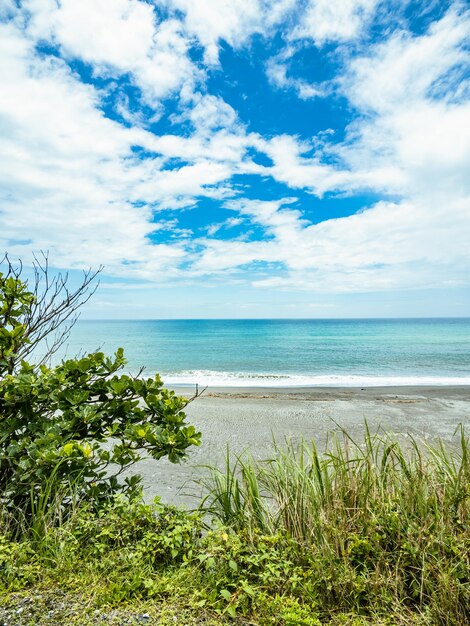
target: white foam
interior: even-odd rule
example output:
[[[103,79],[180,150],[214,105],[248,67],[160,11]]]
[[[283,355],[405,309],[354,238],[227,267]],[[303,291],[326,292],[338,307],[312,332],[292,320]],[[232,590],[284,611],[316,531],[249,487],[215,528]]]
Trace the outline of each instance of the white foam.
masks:
[[[359,375],[304,375],[247,373],[239,372],[222,372],[207,370],[189,370],[161,375],[165,385],[182,386],[196,385],[214,387],[373,387],[416,386],[453,386],[470,385],[470,376],[458,377],[414,376],[381,376]]]

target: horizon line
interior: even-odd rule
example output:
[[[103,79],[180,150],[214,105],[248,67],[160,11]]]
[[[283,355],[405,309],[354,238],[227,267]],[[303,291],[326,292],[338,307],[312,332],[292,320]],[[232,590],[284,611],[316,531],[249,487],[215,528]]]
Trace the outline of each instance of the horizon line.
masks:
[[[343,321],[360,320],[364,321],[381,320],[470,320],[470,315],[463,315],[461,316],[386,316],[364,317],[360,316],[352,317],[276,317],[272,318],[268,317],[237,318],[231,317],[208,317],[186,318],[179,317],[171,318],[80,318],[76,321],[104,321],[102,322],[117,321],[127,322],[136,321]]]

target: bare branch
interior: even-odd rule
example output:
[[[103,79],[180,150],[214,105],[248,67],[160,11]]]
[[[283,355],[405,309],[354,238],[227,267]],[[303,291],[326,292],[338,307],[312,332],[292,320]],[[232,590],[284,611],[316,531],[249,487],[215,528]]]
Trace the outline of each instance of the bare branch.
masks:
[[[203,395],[208,388],[207,384],[202,390],[199,390],[199,388],[197,384],[196,386],[196,391],[191,397],[186,400],[186,405],[192,402]]]
[[[22,321],[26,328],[24,339],[15,356],[15,366],[39,347],[44,350],[40,360],[44,363],[49,360],[67,340],[79,316],[78,310],[92,297],[99,285],[97,277],[103,269],[102,265],[96,270],[89,269],[83,272],[82,282],[76,289],[69,288],[69,273],[52,273],[49,263],[49,255],[45,251],[34,255],[32,281],[24,280],[30,290],[34,295],[34,299],[26,312]],[[0,263],[7,268],[3,278],[11,277],[22,280],[23,265],[20,260],[15,266],[6,253]]]

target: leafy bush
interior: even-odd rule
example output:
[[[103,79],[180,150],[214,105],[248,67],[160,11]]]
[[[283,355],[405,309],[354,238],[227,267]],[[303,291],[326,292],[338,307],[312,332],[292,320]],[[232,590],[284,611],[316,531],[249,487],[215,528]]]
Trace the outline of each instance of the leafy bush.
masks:
[[[20,589],[34,582],[39,576],[41,569],[40,563],[38,557],[33,548],[27,541],[23,542],[12,541],[4,535],[0,535],[0,591],[5,589],[12,590]]]
[[[136,499],[130,501],[117,495],[92,516],[83,509],[69,521],[67,530],[77,543],[79,549],[85,551],[88,557],[99,558],[113,550],[119,550],[124,553],[127,549],[140,564],[146,563],[153,567],[163,563],[187,562],[192,558],[193,550],[201,536],[203,525],[200,515],[191,513],[171,506],[163,506],[157,500],[151,505]]]
[[[57,327],[55,315],[60,318],[67,315],[67,306],[73,310],[74,296],[67,293],[64,301],[54,305],[54,298],[48,303],[10,268],[6,275],[0,273],[0,496],[4,509],[21,515],[27,525],[52,506],[69,506],[71,498],[83,498],[98,505],[117,492],[134,494],[139,488],[139,477],[129,477],[120,482],[118,477],[140,459],[143,452],[158,460],[165,456],[175,463],[185,456],[187,448],[200,443],[200,435],[193,426],[187,425],[184,409],[188,401],[163,388],[159,375],[152,378],[134,377],[121,373],[126,362],[121,348],[112,359],[97,351],[81,358],[67,360],[53,368],[42,362],[32,365],[17,357],[28,351],[28,346],[44,338],[48,331]]]

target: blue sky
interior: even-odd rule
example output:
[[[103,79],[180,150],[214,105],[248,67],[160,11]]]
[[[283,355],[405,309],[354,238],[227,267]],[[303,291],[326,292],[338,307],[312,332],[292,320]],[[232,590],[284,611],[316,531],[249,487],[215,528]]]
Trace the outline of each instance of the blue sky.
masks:
[[[104,265],[100,289],[83,314],[98,318],[470,316],[470,84],[469,61],[470,11],[464,2],[378,0],[5,0],[0,3],[0,248],[28,263],[33,252],[47,249],[55,269],[68,271],[75,282],[82,268]]]

